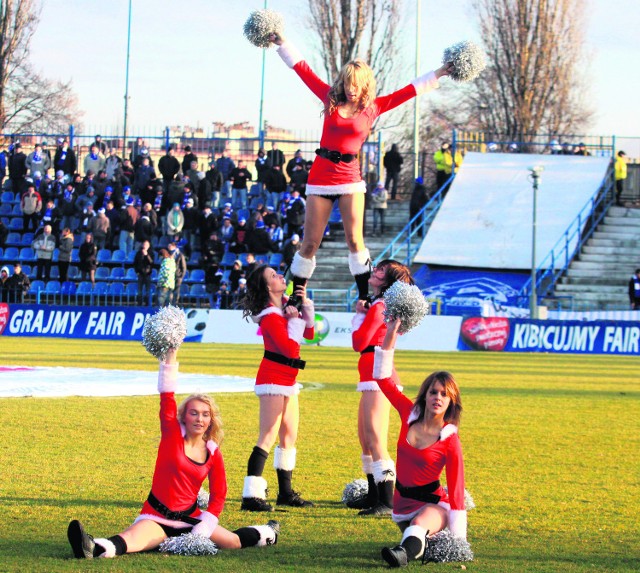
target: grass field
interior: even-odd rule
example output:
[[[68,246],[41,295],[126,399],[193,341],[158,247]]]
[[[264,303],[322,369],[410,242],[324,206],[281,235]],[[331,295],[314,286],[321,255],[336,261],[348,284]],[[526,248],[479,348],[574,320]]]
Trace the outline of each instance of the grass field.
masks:
[[[131,524],[149,490],[159,435],[157,396],[114,398],[0,398],[0,417],[3,433],[0,449],[0,571],[191,571],[199,569],[222,571],[374,571],[383,568],[379,548],[398,542],[398,529],[389,519],[361,519],[339,502],[344,485],[360,475],[356,420],[356,355],[347,349],[303,348],[307,366],[298,379],[307,385],[301,394],[301,425],[294,485],[317,504],[313,509],[276,512],[283,530],[277,547],[223,553],[211,558],[139,554],[111,560],[74,561],[65,537],[68,520],[78,517],[95,536],[111,536]],[[413,352],[399,351],[396,362],[407,394],[413,396],[427,372],[446,368],[454,373],[461,387],[464,409],[460,432],[465,455],[467,485],[478,507],[469,514],[469,538],[476,557],[465,569],[476,572],[605,572],[640,571],[639,513],[640,441],[640,371],[638,357]],[[1,338],[1,364],[86,366],[155,370],[157,365],[138,343],[39,339]],[[229,528],[264,521],[264,516],[238,511],[246,462],[257,435],[258,400],[253,394],[218,394],[226,432],[223,446],[230,492],[220,523]],[[186,344],[180,352],[181,371],[253,376],[263,348],[256,346]],[[460,564],[425,565],[432,571],[460,571]],[[276,481],[271,456],[265,474],[275,495]],[[399,420],[392,411],[391,448],[394,452]]]

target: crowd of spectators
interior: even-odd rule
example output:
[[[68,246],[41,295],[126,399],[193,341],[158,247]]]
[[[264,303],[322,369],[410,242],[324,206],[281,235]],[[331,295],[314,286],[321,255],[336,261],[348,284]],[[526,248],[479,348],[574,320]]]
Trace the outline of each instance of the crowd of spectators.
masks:
[[[255,160],[255,179],[243,160],[234,161],[225,150],[217,157],[206,158],[207,170],[200,170],[201,161],[187,144],[180,161],[173,146],[168,148],[156,166],[143,139],[139,137],[131,147],[129,157],[123,158],[97,135],[80,165],[73,149],[65,137],[58,138],[55,150],[48,150],[46,142],[36,143],[28,156],[18,141],[0,152],[0,180],[3,192],[12,192],[13,202],[0,202],[4,218],[0,223],[0,248],[4,248],[10,230],[29,237],[36,256],[35,279],[50,281],[52,265],[57,262],[59,281],[68,281],[74,248],[78,250],[80,278],[95,285],[99,251],[106,249],[121,252],[126,265],[135,268],[138,279],[138,300],[142,303],[147,300],[152,273],[157,270],[156,301],[158,305],[179,303],[182,280],[190,267],[204,270],[206,288],[212,307],[231,308],[236,304],[252,265],[242,265],[240,259],[267,259],[272,253],[281,253],[282,268],[288,264],[299,245],[306,210],[305,189],[311,162],[304,159],[300,150],[288,162],[275,142],[267,153],[261,148]],[[231,269],[222,269],[221,262],[228,252],[238,259]]]

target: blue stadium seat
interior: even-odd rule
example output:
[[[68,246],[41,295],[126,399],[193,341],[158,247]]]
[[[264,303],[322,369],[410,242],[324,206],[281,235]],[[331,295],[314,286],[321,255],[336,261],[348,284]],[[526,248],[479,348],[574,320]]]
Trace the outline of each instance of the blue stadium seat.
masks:
[[[73,280],[77,279],[80,275],[79,268],[76,266],[69,266],[68,271],[68,278]]]
[[[37,259],[35,251],[30,247],[23,247],[20,251],[20,260],[23,262],[29,262],[34,263]]]
[[[76,294],[77,289],[76,282],[67,281],[62,283],[60,292],[62,296],[72,296]]]
[[[2,220],[3,224],[8,228],[10,224],[10,220],[9,217],[5,216],[1,216],[3,217],[0,217],[0,220]]]
[[[136,282],[129,282],[125,287],[125,292],[126,296],[130,298],[134,298],[137,297],[138,291],[138,286]]]
[[[270,256],[269,260],[269,264],[271,267],[278,268],[283,259],[283,257],[282,253],[274,253]]]
[[[30,276],[32,272],[32,268],[31,266],[27,264],[28,265],[22,265],[22,271],[26,276]],[[35,271],[35,267],[33,270]]]
[[[158,241],[157,247],[158,249],[162,248],[166,248],[171,241],[169,237],[163,235]]]
[[[129,281],[137,281],[137,276],[136,272],[134,268],[131,267],[126,270],[126,274],[125,275],[124,280]]]
[[[97,262],[102,264],[111,263],[112,257],[111,250],[107,249],[100,249],[97,254]]]
[[[76,234],[78,235],[74,235],[74,241],[73,245],[75,248],[79,248],[81,245],[83,241],[82,242],[82,237],[81,233]]]
[[[223,268],[230,268],[233,266],[233,262],[236,260],[236,256],[234,253],[228,252],[226,253],[225,253],[220,264]]]
[[[250,211],[247,209],[239,209],[237,212],[238,219],[244,219],[248,222],[250,215]]]
[[[23,228],[23,219],[20,217],[15,217],[10,220],[9,226],[8,224],[9,230],[17,231],[21,231]]]
[[[105,281],[109,280],[110,273],[110,269],[106,267],[98,267],[96,270],[95,277],[96,281]]]
[[[133,264],[134,262],[135,257],[136,253],[133,249],[126,257],[126,264]]]
[[[151,275],[151,280],[154,285],[157,280],[158,275],[158,271],[157,269],[153,269]]]
[[[57,280],[60,278],[58,266],[54,265],[53,265],[50,270],[50,278],[53,279]]]
[[[9,191],[4,191],[0,197],[0,203],[5,204],[12,204],[14,201],[14,196],[13,192]]]
[[[242,263],[243,267],[247,265],[247,253],[240,253],[237,258]]]
[[[7,235],[6,244],[8,246],[13,246],[17,247],[23,245],[22,240],[20,233],[16,232],[11,232]],[[27,246],[29,245],[25,245],[23,246]]]
[[[191,285],[189,292],[189,296],[193,298],[201,298],[208,297],[208,293],[206,292],[206,288],[204,284],[195,283]]]
[[[45,285],[44,281],[40,280],[34,280],[33,282],[32,280],[30,287],[29,294],[36,294],[41,291],[45,290]]]
[[[27,233],[23,233],[21,241],[21,246],[27,247],[32,245],[34,238],[34,233],[30,232],[25,232]]]
[[[120,282],[115,282],[110,284],[107,293],[108,296],[112,298],[112,302],[115,304],[117,298],[120,304],[122,300],[125,290],[124,283]]]
[[[264,264],[268,264],[269,260],[269,255],[263,254],[265,255],[256,255],[255,257],[256,263],[260,265]]]
[[[119,249],[117,249],[112,253],[111,262],[124,264],[125,263],[127,258],[125,252]]]
[[[110,274],[109,279],[113,281],[120,281],[124,280],[125,276],[125,272],[123,267],[113,267]]]
[[[58,262],[59,258],[59,249],[57,248],[55,248],[53,252],[52,261],[54,262]]]
[[[88,281],[84,281],[79,283],[75,293],[78,295],[90,295],[93,289],[92,284]]]
[[[336,201],[334,204],[333,208],[328,221],[331,226],[331,224],[338,225],[336,224],[341,224],[342,222],[341,214],[339,208],[339,203]]]
[[[4,216],[8,216],[12,214],[13,207],[11,204],[7,203],[3,203],[1,204],[0,205],[0,215]]]
[[[16,217],[22,217],[23,215],[20,203],[13,205],[13,208],[10,214]]]
[[[45,292],[47,294],[60,294],[61,290],[61,285],[59,281],[57,280],[51,280],[46,283]]]
[[[199,266],[200,264],[200,253],[196,251],[193,251],[189,259],[188,264],[190,266]]]
[[[188,282],[195,283],[204,283],[205,277],[205,271],[201,269],[195,269],[191,271]]]
[[[7,247],[4,252],[3,259],[1,260],[9,262],[14,262],[19,260],[19,249],[16,247]]]
[[[74,248],[72,251],[71,256],[71,262],[76,264],[80,263],[79,253],[79,249],[78,248]]]

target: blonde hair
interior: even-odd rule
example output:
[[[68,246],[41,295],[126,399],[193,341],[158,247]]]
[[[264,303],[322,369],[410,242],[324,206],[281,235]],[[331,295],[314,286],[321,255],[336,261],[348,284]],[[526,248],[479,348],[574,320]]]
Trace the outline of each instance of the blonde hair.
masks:
[[[328,101],[323,112],[330,114],[347,101],[345,90],[345,83],[350,85],[356,83],[362,90],[358,106],[359,110],[365,109],[372,103],[376,96],[376,81],[372,70],[366,62],[359,58],[349,62],[344,65],[330,89],[328,96]]]
[[[189,402],[196,400],[205,403],[209,408],[211,420],[210,426],[203,435],[203,441],[213,440],[220,447],[224,434],[222,427],[222,420],[218,406],[212,398],[206,394],[194,393],[189,396],[182,401],[178,408],[178,418],[180,422],[184,424],[185,413]]]

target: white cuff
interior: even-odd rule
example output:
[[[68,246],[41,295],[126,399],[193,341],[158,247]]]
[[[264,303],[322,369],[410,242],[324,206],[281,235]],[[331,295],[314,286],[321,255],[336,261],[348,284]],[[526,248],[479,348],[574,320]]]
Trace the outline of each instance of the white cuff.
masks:
[[[267,482],[262,476],[245,476],[242,495],[243,498],[251,498],[266,499]]]
[[[356,312],[356,313],[352,318],[351,325],[352,323],[352,331],[354,331],[358,330],[363,323],[365,319],[366,315],[366,313],[360,312]]]
[[[285,40],[282,45],[277,48],[277,52],[278,54],[288,67],[293,68],[296,64],[304,59],[301,54],[293,44]]]
[[[105,538],[97,538],[93,541],[105,549],[105,551],[98,557],[105,558],[112,558],[116,557],[116,548],[112,541]]]
[[[361,454],[362,469],[364,474],[373,474],[373,459],[371,455],[365,454]]]
[[[348,261],[350,272],[354,276],[372,271],[371,270],[371,259],[369,250],[366,248],[355,253],[349,253],[348,257]]]
[[[274,454],[274,468],[287,471],[292,471],[295,469],[296,459],[296,448],[290,448],[284,449],[279,446],[276,446]]]
[[[300,344],[302,341],[306,325],[304,320],[300,318],[292,318],[288,320],[287,329],[289,338]]]
[[[467,539],[467,510],[450,510],[448,516],[448,527],[453,536],[464,539]]]
[[[291,274],[297,277],[309,279],[312,276],[316,266],[316,260],[315,256],[310,259],[303,257],[298,251],[294,256],[290,269]]]
[[[383,350],[380,346],[375,346],[374,358],[373,377],[377,380],[388,378],[391,376],[393,369],[394,349],[388,350]]]
[[[219,518],[207,511],[201,513],[197,518],[200,519],[200,523],[196,524],[192,529],[192,533],[203,536],[209,539],[218,524],[218,519]]]
[[[158,378],[158,390],[160,393],[175,392],[177,387],[177,383],[178,363],[168,364],[161,362],[160,364]]]
[[[311,328],[315,326],[315,309],[313,301],[307,298],[307,303],[303,304],[301,310],[302,318],[305,322],[306,328]]]
[[[413,80],[411,83],[416,90],[418,96],[422,94],[439,88],[439,82],[435,75],[434,71],[431,71]]]

